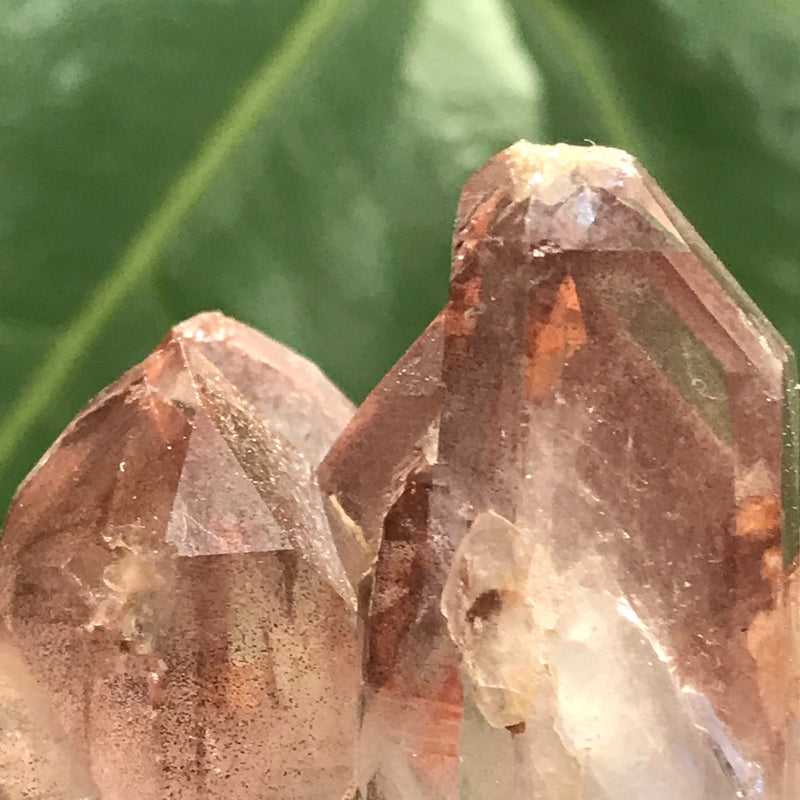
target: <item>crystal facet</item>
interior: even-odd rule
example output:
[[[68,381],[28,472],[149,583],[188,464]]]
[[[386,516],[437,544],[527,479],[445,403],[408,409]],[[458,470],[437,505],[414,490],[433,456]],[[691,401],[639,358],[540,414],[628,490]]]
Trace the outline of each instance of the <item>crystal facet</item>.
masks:
[[[352,414],[351,405],[311,363],[255,331],[219,314],[202,314],[175,328],[149,358],[93,400],[56,442],[16,494],[0,546],[0,608],[5,629],[0,646],[0,796],[14,800],[225,800],[342,798],[351,780],[356,707],[355,593],[337,553],[312,471]]]
[[[800,791],[784,768],[796,734],[787,725],[785,572],[797,550],[795,458],[787,410],[796,404],[793,359],[787,347],[664,194],[629,155],[603,147],[535,146],[522,141],[490,160],[464,187],[455,230],[449,304],[444,312],[367,399],[321,465],[319,474],[333,524],[343,533],[358,530],[363,552],[360,613],[363,642],[362,709],[357,778],[362,797],[378,800],[586,800],[705,800],[744,797],[794,800]]]

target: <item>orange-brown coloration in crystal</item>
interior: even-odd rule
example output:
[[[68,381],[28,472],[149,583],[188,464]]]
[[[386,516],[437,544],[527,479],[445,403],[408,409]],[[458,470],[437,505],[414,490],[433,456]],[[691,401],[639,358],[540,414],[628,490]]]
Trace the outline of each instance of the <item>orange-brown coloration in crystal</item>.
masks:
[[[503,191],[497,190],[474,210],[466,226],[461,230],[460,235],[461,242],[457,248],[457,257],[461,260],[465,259],[478,245],[484,241],[489,234],[493,223],[496,210],[503,197]]]
[[[477,322],[477,313],[481,298],[481,275],[475,275],[465,281],[454,284],[454,290],[446,311],[445,320],[445,333],[449,336],[469,336],[474,332]]]
[[[776,533],[780,531],[781,517],[781,504],[779,495],[756,495],[743,498],[737,506],[735,531],[738,536],[769,539],[774,537]]]
[[[230,663],[226,668],[223,684],[225,702],[233,708],[240,712],[253,712],[258,709],[260,702],[259,698],[263,692],[264,684],[264,670],[262,665],[243,663]]]
[[[532,317],[528,329],[527,374],[527,388],[529,397],[535,402],[540,402],[549,395],[565,366],[572,357],[588,340],[575,283],[571,275],[567,275],[559,286],[551,312],[545,321]]]
[[[773,607],[757,612],[747,631],[747,648],[756,663],[758,690],[770,724],[776,730],[780,730],[785,722],[787,690],[787,646],[786,617],[784,602],[784,583],[783,554],[781,548],[776,546],[765,550],[762,557],[762,574],[772,587]]]
[[[753,620],[747,634],[747,646],[757,665],[757,682],[759,694],[768,721],[774,730],[780,730],[785,722],[786,678],[785,616],[779,608],[760,612]]]

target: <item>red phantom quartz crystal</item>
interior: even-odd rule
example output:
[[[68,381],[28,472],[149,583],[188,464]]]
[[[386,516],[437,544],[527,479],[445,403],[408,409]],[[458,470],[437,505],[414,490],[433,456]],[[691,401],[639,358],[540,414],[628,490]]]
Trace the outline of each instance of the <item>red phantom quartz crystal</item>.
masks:
[[[14,800],[233,800],[342,798],[352,777],[352,739],[341,734],[356,723],[355,596],[335,552],[312,471],[352,413],[352,406],[312,364],[255,331],[219,314],[203,314],[176,327],[148,359],[94,399],[65,431],[15,495],[0,547],[0,606],[7,631],[0,642],[0,717],[6,744],[11,726],[19,733],[9,756],[0,743],[0,796]]]
[[[655,183],[629,155],[608,148],[546,147],[520,142],[489,161],[464,187],[454,237],[449,306],[363,404],[318,470],[335,531],[360,530],[367,545],[361,564],[361,617],[364,657],[358,779],[364,797],[380,800],[502,800],[612,800],[798,797],[790,765],[797,760],[787,673],[784,569],[797,553],[797,529],[793,359],[787,347]]]

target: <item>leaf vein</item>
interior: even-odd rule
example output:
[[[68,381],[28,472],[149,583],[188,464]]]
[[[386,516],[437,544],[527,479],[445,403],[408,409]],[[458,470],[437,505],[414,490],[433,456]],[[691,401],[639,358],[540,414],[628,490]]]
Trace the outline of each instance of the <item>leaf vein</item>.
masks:
[[[509,0],[518,19],[525,20],[525,25],[543,27],[559,41],[597,110],[598,118],[608,135],[609,143],[633,153],[642,163],[647,161],[642,145],[635,133],[632,117],[625,108],[622,87],[618,86],[615,77],[602,49],[576,13],[557,0]]]
[[[97,286],[84,306],[66,327],[47,357],[42,361],[0,423],[0,471],[6,467],[29,431],[46,411],[52,399],[64,385],[86,349],[112,317],[114,312],[139,283],[154,271],[167,244],[201,199],[210,184],[257,123],[267,115],[288,83],[302,67],[307,56],[334,25],[351,0],[312,0],[304,8],[277,46],[262,61],[240,91],[232,104],[203,142],[194,157],[174,181],[159,205],[146,219],[141,229]]]

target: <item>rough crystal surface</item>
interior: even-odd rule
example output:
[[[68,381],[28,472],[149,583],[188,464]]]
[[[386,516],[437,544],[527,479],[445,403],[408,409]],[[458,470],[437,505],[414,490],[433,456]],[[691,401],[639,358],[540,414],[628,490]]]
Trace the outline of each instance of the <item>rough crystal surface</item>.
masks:
[[[356,706],[355,592],[336,553],[313,471],[352,413],[351,405],[311,363],[264,336],[220,314],[202,314],[175,328],[149,358],[95,398],[55,443],[16,494],[0,546],[0,796],[9,800],[314,800],[343,797],[351,780]]]
[[[722,800],[745,797],[796,800],[797,681],[787,680],[785,572],[797,552],[796,425],[791,422],[797,387],[789,350],[681,215],[634,159],[619,151],[595,147],[543,147],[520,142],[489,161],[464,187],[454,236],[450,296],[446,310],[365,402],[318,470],[334,526],[363,535],[360,620],[364,669],[357,777],[361,797],[371,800]]]

